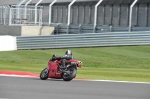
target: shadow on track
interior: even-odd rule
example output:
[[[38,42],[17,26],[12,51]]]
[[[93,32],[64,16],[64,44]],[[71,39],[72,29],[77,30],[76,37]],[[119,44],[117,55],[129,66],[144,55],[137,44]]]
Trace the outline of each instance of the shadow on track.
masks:
[[[42,80],[39,78],[26,78],[29,79],[35,80],[46,81],[63,81],[64,83],[64,80],[62,79],[57,79],[49,78],[46,80]],[[65,80],[65,82],[66,82],[66,81]]]

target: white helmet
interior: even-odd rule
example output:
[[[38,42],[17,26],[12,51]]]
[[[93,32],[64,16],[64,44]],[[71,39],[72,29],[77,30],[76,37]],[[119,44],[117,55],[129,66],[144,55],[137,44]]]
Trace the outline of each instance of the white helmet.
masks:
[[[65,53],[65,55],[71,55],[72,57],[72,53],[71,50],[67,50]]]

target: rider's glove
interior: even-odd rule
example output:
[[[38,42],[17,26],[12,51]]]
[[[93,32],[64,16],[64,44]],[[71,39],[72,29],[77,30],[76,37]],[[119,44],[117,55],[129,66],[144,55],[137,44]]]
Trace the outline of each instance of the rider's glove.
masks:
[[[57,59],[55,58],[54,56],[52,59],[53,61]]]

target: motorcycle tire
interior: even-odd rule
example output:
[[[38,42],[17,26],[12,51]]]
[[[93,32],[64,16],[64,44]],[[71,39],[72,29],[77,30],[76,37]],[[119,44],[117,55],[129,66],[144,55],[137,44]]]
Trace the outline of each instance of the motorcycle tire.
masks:
[[[63,80],[66,81],[70,81],[74,78],[76,77],[77,69],[74,68],[76,67],[71,67],[67,69],[71,72],[69,75],[63,75]]]
[[[45,68],[45,70],[44,68],[40,74],[40,78],[41,80],[45,80],[48,79],[48,73],[49,73],[47,68]]]

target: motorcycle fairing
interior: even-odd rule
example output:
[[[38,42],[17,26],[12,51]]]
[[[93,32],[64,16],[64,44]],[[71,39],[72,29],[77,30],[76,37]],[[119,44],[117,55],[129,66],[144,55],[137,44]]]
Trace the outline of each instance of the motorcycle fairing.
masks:
[[[58,79],[62,78],[62,72],[58,72],[59,67],[57,62],[50,61],[48,64],[49,76],[49,78],[58,78]]]

